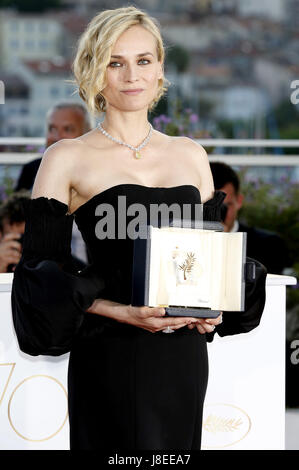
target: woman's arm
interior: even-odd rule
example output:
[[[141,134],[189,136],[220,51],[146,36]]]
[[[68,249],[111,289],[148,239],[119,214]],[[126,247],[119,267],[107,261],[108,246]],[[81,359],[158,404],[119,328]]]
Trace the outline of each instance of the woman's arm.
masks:
[[[149,307],[145,306],[139,307],[134,307],[130,305],[127,305],[104,299],[95,299],[94,303],[85,312],[107,317],[115,320],[121,323],[125,323],[140,327],[152,332],[158,331],[163,329],[170,325],[174,326],[176,329],[192,323],[192,319],[186,318],[187,317],[172,319],[165,319],[161,322],[161,320],[165,314],[165,309],[161,307]]]
[[[79,156],[80,158],[78,144],[72,139],[64,139],[48,147],[44,154],[36,176],[32,192],[31,199],[43,196],[49,198],[54,198],[66,204],[70,207],[71,199],[70,201],[71,187],[73,186],[74,176],[78,170]]]
[[[92,265],[88,266],[79,273],[71,267],[71,241],[74,216],[69,213],[69,195],[78,154],[76,145],[71,141],[64,140],[57,143],[47,149],[37,174],[31,198],[24,201],[25,229],[21,260],[15,268],[11,293],[11,304],[14,325],[20,349],[29,355],[60,355],[70,351],[74,339],[83,324],[87,308],[91,305],[95,298],[100,297],[104,287],[103,281]]]
[[[126,305],[103,299],[96,299],[90,307],[85,312],[100,315],[114,319],[122,323],[126,323],[144,329],[153,333],[163,330],[168,326],[176,330],[187,325],[198,325],[198,331],[204,333],[213,331],[215,325],[220,324],[220,318],[208,320],[190,317],[165,317],[165,309],[161,307],[149,307],[145,306],[137,307],[130,305]]]

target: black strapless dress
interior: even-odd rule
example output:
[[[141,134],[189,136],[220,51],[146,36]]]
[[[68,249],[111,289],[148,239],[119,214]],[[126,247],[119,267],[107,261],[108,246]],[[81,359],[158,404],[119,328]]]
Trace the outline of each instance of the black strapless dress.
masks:
[[[126,206],[138,203],[149,209],[150,204],[194,204],[201,202],[199,189],[191,185],[171,187],[148,187],[136,184],[118,184],[96,195],[69,215],[67,205],[53,198],[38,197],[25,202],[26,221],[22,257],[15,270],[12,289],[12,310],[15,329],[21,350],[30,355],[60,355],[70,351],[68,386],[71,449],[109,450],[136,449],[165,450],[200,449],[203,405],[208,380],[208,362],[206,341],[212,339],[213,335],[202,335],[197,330],[184,327],[171,334],[155,333],[102,316],[85,313],[95,298],[104,298],[127,305],[131,303],[133,242],[131,238],[98,239],[94,227],[101,218],[95,211],[99,204],[108,204],[117,211],[118,196],[126,196]],[[91,264],[79,273],[72,265],[70,249],[72,229],[74,218],[87,246]],[[240,321],[225,319],[218,332],[222,335],[241,332],[249,321],[251,329],[258,325],[261,312],[261,301],[248,313],[240,316]],[[216,191],[214,197],[204,205],[204,219],[209,220],[220,220],[220,207],[225,194]],[[116,214],[115,232],[118,227]]]

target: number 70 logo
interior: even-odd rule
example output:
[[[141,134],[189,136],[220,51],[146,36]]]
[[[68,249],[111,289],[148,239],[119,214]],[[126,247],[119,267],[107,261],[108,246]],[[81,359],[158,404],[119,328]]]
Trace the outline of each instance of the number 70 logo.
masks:
[[[68,418],[67,399],[67,393],[63,385],[54,377],[48,375],[38,374],[29,376],[21,380],[12,390],[12,384],[16,363],[0,364],[0,434],[2,434],[1,428],[7,428],[7,422],[3,421],[7,419],[10,426],[19,438],[28,441],[38,443],[49,440],[55,436],[60,432]],[[7,400],[7,414],[3,409]]]

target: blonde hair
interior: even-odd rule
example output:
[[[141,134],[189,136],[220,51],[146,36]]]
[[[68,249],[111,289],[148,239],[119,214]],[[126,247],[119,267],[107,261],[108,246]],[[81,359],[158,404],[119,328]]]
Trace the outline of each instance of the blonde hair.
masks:
[[[106,101],[101,92],[106,87],[106,69],[110,61],[112,49],[119,36],[129,28],[134,25],[140,25],[152,33],[156,39],[158,60],[164,63],[165,54],[163,42],[157,21],[146,13],[131,6],[110,10],[106,10],[97,15],[91,20],[86,29],[79,39],[77,52],[72,67],[78,89],[79,96],[84,100],[90,112],[94,115],[103,113],[106,109]],[[164,76],[158,80],[158,90],[156,96],[149,106],[149,110],[152,110],[155,105],[166,91],[169,83]]]

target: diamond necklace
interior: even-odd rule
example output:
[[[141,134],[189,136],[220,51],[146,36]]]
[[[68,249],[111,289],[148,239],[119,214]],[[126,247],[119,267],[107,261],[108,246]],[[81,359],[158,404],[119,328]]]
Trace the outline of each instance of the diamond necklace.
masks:
[[[151,136],[153,129],[151,124],[150,123],[150,128],[148,134],[141,144],[137,147],[135,147],[131,145],[121,141],[111,136],[108,132],[104,130],[100,122],[97,126],[100,131],[107,137],[111,140],[121,145],[127,146],[129,148],[134,151],[135,151],[135,158],[140,160],[141,156],[141,155],[140,151],[148,142]]]

